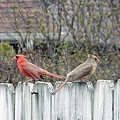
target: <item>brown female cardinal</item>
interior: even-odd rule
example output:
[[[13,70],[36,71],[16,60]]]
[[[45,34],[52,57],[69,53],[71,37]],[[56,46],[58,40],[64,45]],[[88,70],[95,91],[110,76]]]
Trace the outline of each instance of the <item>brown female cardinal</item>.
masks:
[[[66,86],[67,82],[69,82],[77,80],[84,78],[86,78],[90,76],[95,72],[97,65],[97,64],[99,61],[99,60],[95,55],[89,54],[88,55],[88,59],[83,63],[67,74],[66,80],[51,94],[55,95],[65,84]]]
[[[41,76],[45,75],[52,76],[53,77],[62,79],[65,78],[65,77],[58,75],[55,74],[47,71],[39,67],[28,61],[25,55],[17,55],[12,59],[15,60],[17,63],[17,65],[21,73],[25,76],[32,78],[33,80],[42,78],[43,80],[43,77]],[[31,79],[30,81],[32,81]]]

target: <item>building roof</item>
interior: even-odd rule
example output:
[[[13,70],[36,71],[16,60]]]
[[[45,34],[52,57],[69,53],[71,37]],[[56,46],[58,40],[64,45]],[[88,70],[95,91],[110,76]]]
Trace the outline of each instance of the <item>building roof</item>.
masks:
[[[23,29],[23,33],[25,28],[29,27],[29,25],[25,22],[28,22],[28,19],[32,21],[35,21],[35,15],[37,16],[43,13],[42,4],[40,4],[39,0],[16,0],[18,1],[12,0],[0,0],[0,33],[7,33],[11,32],[14,33],[16,32],[16,28],[15,21],[17,25],[19,28],[17,29]],[[31,28],[33,28],[37,27],[37,23],[36,25],[35,22],[33,22]]]

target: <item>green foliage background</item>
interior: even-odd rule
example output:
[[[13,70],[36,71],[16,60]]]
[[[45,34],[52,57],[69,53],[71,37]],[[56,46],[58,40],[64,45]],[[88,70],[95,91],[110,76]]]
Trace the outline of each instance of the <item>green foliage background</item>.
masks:
[[[14,26],[13,30],[21,37],[21,41],[22,42],[18,43],[20,48],[18,52],[20,54],[25,54],[31,62],[42,68],[54,73],[60,74],[66,76],[68,72],[72,70],[80,64],[84,62],[87,58],[88,53],[94,54],[102,61],[98,65],[96,72],[88,79],[95,81],[99,79],[116,80],[120,78],[120,18],[120,5],[118,1],[112,2],[114,1],[91,1],[93,0],[87,1],[88,0],[83,1],[79,0],[69,1],[62,1],[58,0],[47,3],[46,1],[42,0],[42,4],[39,1],[35,7],[34,5],[34,10],[29,10],[24,16],[22,10],[24,8],[21,3],[14,3],[13,10],[13,14],[14,20],[8,17],[8,21]],[[7,43],[0,43],[0,66],[1,64],[0,73],[0,82],[14,82],[26,80],[26,78],[21,74],[17,68],[16,63],[11,59],[15,54],[11,46]],[[34,47],[28,48],[26,44],[34,39]],[[55,82],[57,79],[49,77],[45,77],[45,81]],[[41,33],[44,37],[38,37],[36,33]],[[39,5],[42,5],[42,9],[39,10]],[[63,38],[62,33],[67,33]],[[25,37],[24,37],[23,33],[27,33]],[[51,38],[51,33],[54,35]],[[34,32],[34,37],[32,36]],[[57,32],[57,37],[55,36]],[[10,16],[8,12],[8,16]]]

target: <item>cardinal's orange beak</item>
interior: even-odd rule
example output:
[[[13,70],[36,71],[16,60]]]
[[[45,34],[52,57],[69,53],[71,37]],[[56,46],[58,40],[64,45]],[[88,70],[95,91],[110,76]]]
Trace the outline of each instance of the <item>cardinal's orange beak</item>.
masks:
[[[100,61],[99,59],[96,60],[98,64]]]
[[[15,61],[17,61],[16,55],[13,59]]]

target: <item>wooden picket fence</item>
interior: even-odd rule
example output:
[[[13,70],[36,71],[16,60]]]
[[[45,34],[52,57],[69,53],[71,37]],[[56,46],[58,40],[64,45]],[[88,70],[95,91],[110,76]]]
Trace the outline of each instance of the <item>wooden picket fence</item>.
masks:
[[[53,87],[51,83],[47,82],[36,82],[35,84],[29,83],[19,83],[15,90],[12,84],[2,83],[0,85],[0,120],[120,120],[120,80],[119,80],[115,83],[111,80],[98,80],[96,85],[94,91],[90,91],[87,86],[86,83],[79,82],[71,83],[70,82],[58,92],[55,96],[50,93],[61,83],[57,82],[55,86]],[[39,93],[37,94],[31,94],[33,91]]]

